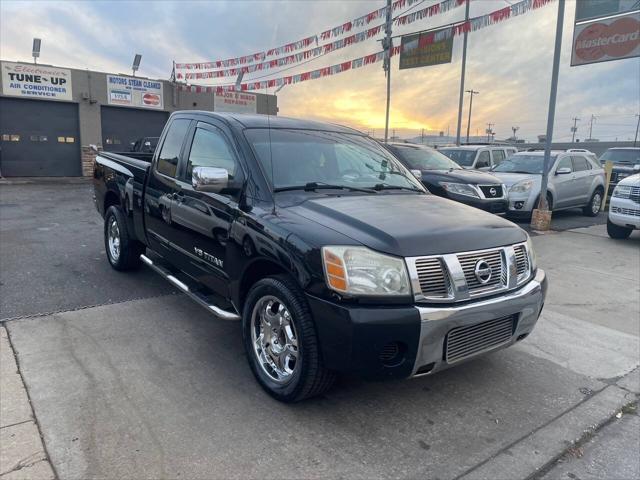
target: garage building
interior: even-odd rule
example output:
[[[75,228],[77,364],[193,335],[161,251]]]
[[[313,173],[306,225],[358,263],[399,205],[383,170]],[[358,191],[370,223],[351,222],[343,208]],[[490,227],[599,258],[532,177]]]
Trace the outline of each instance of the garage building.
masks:
[[[0,175],[4,177],[61,176],[91,176],[95,154],[90,145],[109,151],[128,151],[135,140],[144,137],[158,137],[171,111],[193,109],[225,111],[232,110],[277,115],[277,96],[253,93],[227,93],[224,98],[206,89],[190,88],[169,81],[36,64],[0,61]],[[241,102],[229,97],[242,96]]]

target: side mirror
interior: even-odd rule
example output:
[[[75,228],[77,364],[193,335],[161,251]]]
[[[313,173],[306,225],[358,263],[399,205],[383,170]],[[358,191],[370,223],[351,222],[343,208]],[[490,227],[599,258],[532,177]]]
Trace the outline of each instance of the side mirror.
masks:
[[[227,188],[229,180],[229,175],[227,170],[223,168],[211,167],[194,167],[192,173],[192,186],[196,191],[218,193],[223,189]]]
[[[415,169],[410,170],[410,171],[413,175],[415,177],[419,180],[422,180],[422,174],[421,170]]]
[[[564,167],[556,170],[556,175],[570,174],[573,171],[568,167]]]

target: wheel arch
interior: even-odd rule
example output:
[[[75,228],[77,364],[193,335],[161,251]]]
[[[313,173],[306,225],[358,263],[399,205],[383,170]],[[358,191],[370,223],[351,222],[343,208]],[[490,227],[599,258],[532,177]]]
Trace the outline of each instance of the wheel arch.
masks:
[[[300,285],[299,278],[292,272],[280,264],[268,258],[258,258],[253,261],[245,268],[240,277],[235,297],[236,305],[240,313],[242,313],[246,297],[249,291],[254,284],[261,279],[269,276],[282,274],[290,276]]]

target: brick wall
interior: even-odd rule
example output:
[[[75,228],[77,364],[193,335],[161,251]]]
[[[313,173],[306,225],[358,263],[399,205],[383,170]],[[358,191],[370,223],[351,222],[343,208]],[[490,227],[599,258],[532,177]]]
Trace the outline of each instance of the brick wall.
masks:
[[[81,149],[82,173],[83,177],[93,177],[94,164],[97,153],[90,147],[84,145]],[[99,146],[98,149],[100,151],[103,149]]]

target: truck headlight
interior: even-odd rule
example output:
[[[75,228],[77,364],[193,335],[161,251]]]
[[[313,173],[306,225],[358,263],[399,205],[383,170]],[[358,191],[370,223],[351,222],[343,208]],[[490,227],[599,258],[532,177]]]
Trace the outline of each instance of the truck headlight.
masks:
[[[438,183],[448,192],[456,194],[479,198],[480,197],[476,189],[472,186],[467,184],[459,183],[443,182]]]
[[[631,194],[631,186],[629,185],[617,185],[614,190],[612,195],[615,197],[623,198],[627,199],[630,198]]]
[[[524,180],[515,184],[510,188],[509,192],[512,193],[524,193],[530,191],[533,185],[533,180]]]
[[[365,247],[351,246],[328,246],[322,248],[322,253],[325,276],[328,287],[338,292],[353,295],[370,296],[406,296],[411,294],[410,283],[405,263],[403,259],[375,252]]]

